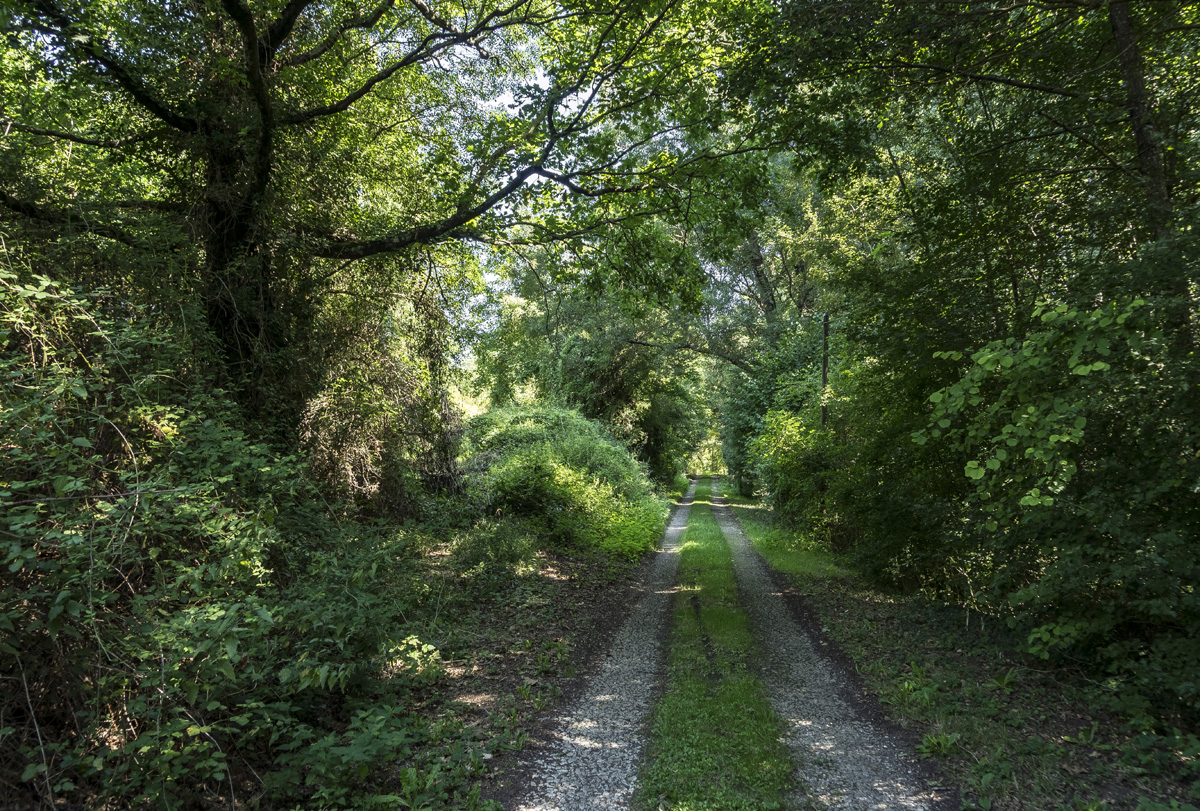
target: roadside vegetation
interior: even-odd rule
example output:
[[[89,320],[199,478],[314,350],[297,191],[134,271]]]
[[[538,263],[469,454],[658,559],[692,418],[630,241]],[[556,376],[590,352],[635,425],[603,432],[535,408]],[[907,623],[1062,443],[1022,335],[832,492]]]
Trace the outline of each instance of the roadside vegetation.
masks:
[[[566,410],[508,411],[470,427],[459,474],[441,492],[410,505],[421,521],[381,520],[320,485],[305,463],[250,437],[234,403],[155,314],[102,293],[83,294],[44,277],[30,283],[0,268],[0,333],[7,345],[2,371],[17,386],[0,417],[7,444],[0,465],[7,507],[0,519],[7,573],[0,590],[0,644],[9,688],[0,704],[3,794],[18,804],[117,804],[366,807],[384,805],[481,807],[480,783],[491,755],[522,745],[524,721],[555,696],[552,679],[570,667],[572,636],[600,588],[615,587],[638,553],[654,545],[667,512],[640,464],[600,426]],[[381,480],[374,485],[385,494],[419,496],[416,483]],[[474,693],[489,699],[455,705],[467,682],[482,680]]]
[[[731,497],[732,510],[756,548],[776,570],[783,572],[814,613],[821,630],[846,657],[865,688],[884,704],[887,715],[915,734],[917,755],[937,762],[947,784],[962,789],[965,808],[1073,811],[1195,809],[1200,791],[1194,750],[1181,750],[1179,738],[1154,738],[1113,711],[1104,686],[1082,667],[1052,667],[1025,650],[1022,637],[991,617],[920,594],[905,595],[873,586],[809,536],[783,526],[760,502]]]
[[[668,668],[664,692],[652,712],[648,750],[640,773],[635,806],[646,809],[779,809],[794,780],[793,765],[783,738],[783,726],[767,700],[763,684],[752,668],[758,654],[747,614],[739,604],[729,547],[711,511],[712,479],[699,481],[681,548],[678,590],[674,599],[673,624],[668,644]]]
[[[1013,777],[978,733],[930,715],[929,748],[969,754],[978,804],[1034,797],[1045,756],[998,727],[1040,689],[1092,679],[1084,722],[1051,741],[1107,789],[1044,782],[1055,802],[1086,804],[1128,782],[1129,795],[1190,798],[1200,769],[1200,227],[1200,3],[902,3],[880,0],[516,0],[4,0],[0,19],[0,795],[26,807],[262,808],[474,805],[491,755],[519,742],[530,713],[552,699],[551,670],[571,662],[574,630],[652,545],[689,465],[728,471],[731,491],[762,498],[789,539],[777,559],[831,594],[874,595],[847,617],[918,608],[979,636],[910,664],[930,642],[896,631],[913,652],[898,661],[881,638],[863,636],[863,663],[933,703],[952,681],[984,684],[964,700],[989,707]],[[447,697],[466,678],[483,711],[452,710]]]

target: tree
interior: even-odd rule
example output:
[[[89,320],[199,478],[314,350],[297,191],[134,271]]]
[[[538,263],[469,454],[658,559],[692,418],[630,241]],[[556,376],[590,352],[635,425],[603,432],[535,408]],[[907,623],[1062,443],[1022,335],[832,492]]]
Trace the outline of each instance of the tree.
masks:
[[[332,289],[361,288],[403,274],[419,248],[457,240],[495,240],[520,225],[522,240],[578,236],[607,223],[640,222],[651,212],[683,209],[702,188],[716,156],[756,147],[745,135],[720,131],[725,111],[712,94],[714,58],[688,26],[718,20],[715,7],[681,0],[559,4],[382,2],[372,7],[316,0],[100,3],[30,0],[10,11],[4,66],[6,148],[0,204],[26,237],[54,241],[70,236],[82,253],[95,252],[97,241],[113,242],[122,265],[146,269],[132,284],[139,292],[193,290],[208,329],[218,340],[231,380],[255,412],[272,399],[271,384],[304,367],[293,351],[309,337],[318,300]],[[72,181],[60,184],[55,173],[69,162]],[[165,263],[161,256],[182,254],[184,262]]]
[[[603,294],[588,290],[590,261],[581,261],[569,251],[544,249],[514,254],[517,261],[503,269],[508,277],[489,305],[491,326],[476,348],[478,383],[488,390],[492,404],[502,406],[518,398],[521,386],[536,400],[567,405],[604,424],[631,449],[658,483],[673,484],[697,444],[705,415],[696,360],[640,340],[649,332],[666,329],[667,315],[648,306],[633,294],[621,298],[619,289]],[[635,267],[635,253],[643,264],[639,273],[659,274],[643,243],[631,252],[610,245],[607,260]],[[667,252],[661,259],[670,263],[673,250],[669,244],[659,244]]]
[[[1197,455],[1195,388],[1197,245],[1192,222],[1198,201],[1195,83],[1196,9],[1188,4],[895,5],[848,2],[790,4],[762,24],[739,73],[748,96],[767,100],[815,132],[839,131],[850,143],[826,147],[817,220],[831,241],[806,240],[805,260],[823,272],[823,292],[838,303],[846,346],[843,374],[834,378],[832,439],[807,430],[794,408],[778,408],[756,449],[776,492],[801,492],[808,476],[827,481],[791,502],[790,512],[802,518],[824,510],[849,523],[847,548],[868,571],[900,583],[977,600],[1027,632],[1031,649],[1048,657],[1086,657],[1105,666],[1127,711],[1152,705],[1178,719],[1195,719],[1196,626],[1193,497]],[[844,102],[871,126],[838,128],[835,102]]]

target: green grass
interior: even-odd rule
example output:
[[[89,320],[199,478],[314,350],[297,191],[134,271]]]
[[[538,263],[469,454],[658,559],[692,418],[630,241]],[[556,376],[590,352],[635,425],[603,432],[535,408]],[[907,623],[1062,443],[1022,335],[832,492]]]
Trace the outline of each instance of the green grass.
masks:
[[[1200,799],[1200,786],[1184,776],[1187,753],[1141,752],[1134,745],[1134,733],[1104,710],[1086,674],[1049,666],[1020,652],[1020,643],[1003,621],[917,595],[901,595],[878,590],[835,562],[833,556],[808,538],[774,524],[769,510],[754,502],[731,497],[732,510],[756,548],[772,566],[786,574],[816,614],[824,631],[852,661],[866,688],[880,699],[893,719],[916,733],[916,755],[936,761],[947,783],[963,790],[963,808],[1057,811],[1170,808],[1189,809]],[[1173,758],[1167,766],[1153,761]]]
[[[792,764],[781,738],[784,729],[768,703],[762,683],[748,666],[757,654],[747,615],[740,606],[728,547],[710,509],[711,481],[700,481],[681,550],[679,589],[675,601],[666,690],[654,711],[648,757],[640,775],[635,806],[649,810],[664,806],[681,811],[704,809],[779,809],[791,784]]]
[[[767,508],[760,503],[731,495],[726,498],[744,531],[755,547],[771,566],[778,571],[804,579],[815,578],[844,577],[849,573],[836,563],[832,555],[813,541],[782,530],[775,525]]]

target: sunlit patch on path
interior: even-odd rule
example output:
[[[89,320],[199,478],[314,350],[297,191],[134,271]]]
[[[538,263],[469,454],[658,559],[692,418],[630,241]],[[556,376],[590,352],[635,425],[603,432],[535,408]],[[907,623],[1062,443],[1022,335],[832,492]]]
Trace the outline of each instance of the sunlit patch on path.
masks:
[[[577,809],[627,809],[634,790],[636,770],[644,744],[643,725],[651,706],[662,657],[662,632],[668,620],[672,588],[677,574],[679,540],[687,522],[695,487],[694,482],[680,507],[674,512],[652,570],[648,591],[633,610],[615,640],[612,649],[576,705],[557,720],[556,742],[532,773],[526,798],[515,806],[522,811],[573,811]]]

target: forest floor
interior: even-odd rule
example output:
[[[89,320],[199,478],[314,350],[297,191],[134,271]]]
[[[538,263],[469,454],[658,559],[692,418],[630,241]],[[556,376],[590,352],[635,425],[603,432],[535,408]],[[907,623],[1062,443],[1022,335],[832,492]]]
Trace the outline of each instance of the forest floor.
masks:
[[[761,592],[749,610],[762,655],[752,669],[762,680],[798,768],[787,806],[835,808],[1027,809],[1039,811],[1165,811],[1189,808],[1188,785],[1176,779],[1159,754],[1133,751],[1117,719],[1090,704],[1086,677],[1052,669],[1019,654],[1007,631],[962,610],[872,590],[820,552],[785,541],[760,505],[731,497],[729,509],[713,498],[713,512],[731,547],[739,593]],[[665,548],[638,567],[597,568],[593,559],[542,558],[535,576],[490,602],[445,640],[449,708],[485,734],[508,736],[489,763],[482,794],[509,809],[729,807],[680,803],[636,793],[635,769],[657,756],[650,735],[658,710],[646,711],[653,698],[662,703],[671,647],[670,584],[675,541],[669,536]],[[597,716],[597,707],[625,702],[627,711],[619,717]],[[676,506],[674,536],[689,513]],[[646,660],[631,667],[630,651],[640,651]],[[885,783],[892,793],[866,798]],[[770,809],[773,805],[748,803],[737,807]]]
[[[712,512],[724,540],[718,554],[736,582],[733,601],[743,606],[754,641],[741,643],[748,666],[721,667],[723,630],[731,618],[712,613],[720,606],[695,606],[702,653],[709,665],[697,668],[687,658],[678,626],[671,634],[669,661],[684,672],[666,678],[664,644],[672,602],[686,621],[700,592],[721,588],[717,582],[695,587],[686,577],[675,587],[679,533],[688,518],[687,506],[676,511],[653,569],[644,573],[644,595],[626,619],[608,656],[596,661],[583,689],[540,732],[524,757],[512,759],[510,779],[501,779],[488,794],[508,807],[525,810],[629,807],[766,808],[779,806],[727,793],[740,776],[721,774],[721,766],[689,785],[697,761],[750,771],[768,757],[757,751],[740,763],[704,749],[735,747],[756,730],[739,730],[737,715],[749,712],[746,706],[733,706],[733,714],[709,741],[698,740],[707,718],[689,720],[683,741],[672,740],[671,693],[682,692],[692,713],[698,703],[713,702],[704,712],[720,717],[723,692],[742,705],[751,703],[756,689],[764,693],[776,718],[752,720],[752,725],[771,727],[792,753],[787,803],[796,807],[929,809],[954,808],[957,794],[942,787],[933,769],[917,760],[912,736],[885,721],[879,704],[856,689],[858,683],[821,648],[816,629],[802,627],[807,617],[786,602],[718,496],[712,500]],[[649,778],[658,796],[635,795],[638,766],[659,772]],[[687,694],[689,677],[700,682],[700,697]],[[693,543],[696,518],[689,524],[687,544]],[[699,509],[709,512],[706,486]],[[685,764],[668,762],[680,750]],[[658,708],[650,712],[651,698],[658,694]]]

